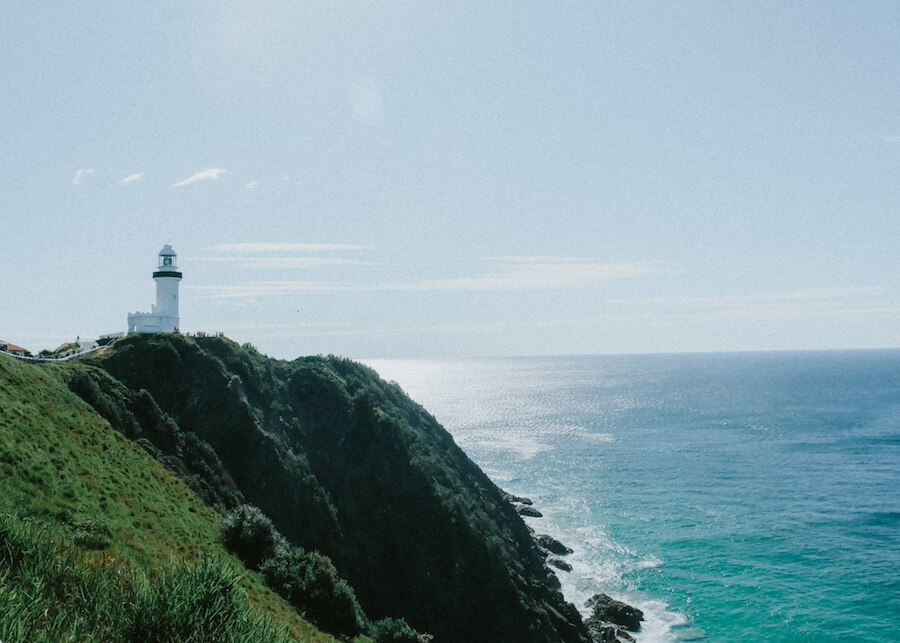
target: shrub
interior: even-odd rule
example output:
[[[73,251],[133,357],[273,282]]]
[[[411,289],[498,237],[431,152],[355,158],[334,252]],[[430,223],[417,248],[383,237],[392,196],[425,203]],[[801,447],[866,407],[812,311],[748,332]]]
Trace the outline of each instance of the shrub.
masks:
[[[432,640],[430,636],[424,635],[420,635],[403,619],[394,619],[386,618],[373,623],[370,629],[369,634],[376,643],[420,643],[424,641]]]
[[[288,548],[286,540],[277,530],[269,518],[255,506],[244,504],[237,507],[227,514],[223,522],[222,538],[225,546],[239,557],[247,567],[258,570],[263,562],[286,552]]]
[[[307,552],[298,547],[286,554],[266,561],[259,569],[268,585],[298,609],[302,614],[321,628],[338,635],[354,636],[366,630],[367,620],[351,587],[341,578],[328,558],[316,552]]]

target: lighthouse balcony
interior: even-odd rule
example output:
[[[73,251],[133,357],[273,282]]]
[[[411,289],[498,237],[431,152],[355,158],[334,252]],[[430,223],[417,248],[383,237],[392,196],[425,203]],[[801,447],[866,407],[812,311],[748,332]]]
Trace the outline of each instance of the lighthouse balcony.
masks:
[[[154,279],[163,277],[179,279],[179,281],[182,277],[182,272],[170,269],[161,269],[153,272],[153,277]]]

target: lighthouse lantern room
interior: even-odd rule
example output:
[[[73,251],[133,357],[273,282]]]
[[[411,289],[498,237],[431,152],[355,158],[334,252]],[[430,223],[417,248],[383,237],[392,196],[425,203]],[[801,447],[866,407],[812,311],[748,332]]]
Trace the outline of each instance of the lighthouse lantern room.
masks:
[[[156,304],[152,306],[150,313],[128,313],[128,332],[147,333],[170,333],[179,331],[178,287],[183,274],[178,270],[177,261],[177,255],[170,245],[166,244],[159,252],[157,268],[153,273],[153,278],[156,283]]]

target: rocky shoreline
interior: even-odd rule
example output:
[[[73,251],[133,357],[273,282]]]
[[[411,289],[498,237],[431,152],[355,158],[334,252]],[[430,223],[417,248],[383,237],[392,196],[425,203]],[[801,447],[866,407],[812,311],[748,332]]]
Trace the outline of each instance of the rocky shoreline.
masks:
[[[592,643],[631,643],[636,640],[632,634],[640,632],[643,613],[640,609],[617,600],[604,593],[597,593],[583,605],[590,610],[590,614],[584,621],[590,635]],[[552,536],[545,534],[537,534],[529,525],[528,527],[547,565],[564,572],[571,572],[572,566],[562,558],[574,552],[573,550]],[[517,496],[506,493],[505,498],[515,509],[520,516],[539,518],[543,517],[530,498]]]

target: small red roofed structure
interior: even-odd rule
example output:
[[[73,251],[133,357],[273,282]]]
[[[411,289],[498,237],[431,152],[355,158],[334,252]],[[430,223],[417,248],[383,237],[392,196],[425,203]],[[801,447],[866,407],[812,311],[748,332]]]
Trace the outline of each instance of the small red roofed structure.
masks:
[[[0,340],[0,350],[11,354],[24,356],[29,354],[29,351],[26,349],[4,341]]]

